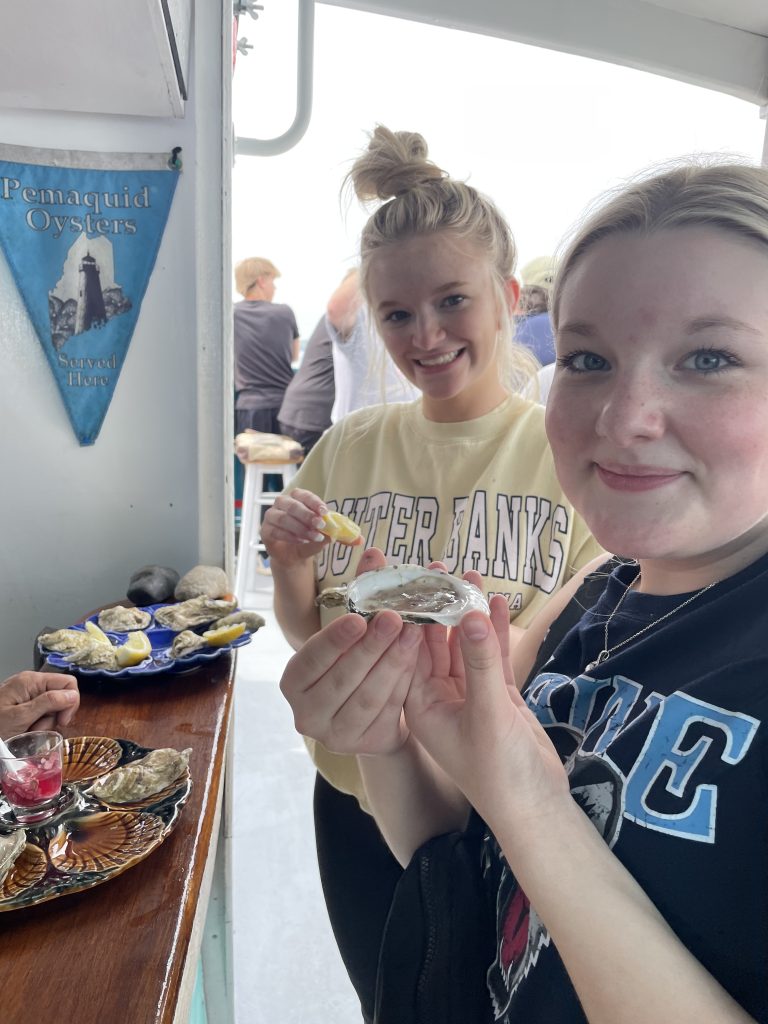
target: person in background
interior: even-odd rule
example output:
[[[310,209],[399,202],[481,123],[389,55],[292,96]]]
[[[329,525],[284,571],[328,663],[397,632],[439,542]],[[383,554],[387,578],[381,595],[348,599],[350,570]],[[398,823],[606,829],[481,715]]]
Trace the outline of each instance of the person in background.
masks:
[[[276,267],[266,259],[252,257],[239,262],[235,268],[236,291],[244,298],[234,306],[234,366],[236,398],[235,405],[235,432],[239,433],[249,428],[268,433],[278,433],[278,416],[285,392],[293,377],[292,363],[299,358],[299,332],[294,315],[289,306],[273,302],[276,278],[280,276]]]
[[[427,563],[442,558],[454,572],[476,565],[486,592],[504,594],[506,626],[525,627],[541,605],[600,550],[559,489],[543,426],[543,409],[522,396],[538,366],[530,352],[511,341],[511,314],[519,291],[514,275],[516,252],[512,233],[493,202],[463,182],[453,179],[428,159],[426,142],[418,133],[391,132],[380,125],[350,174],[358,199],[381,203],[362,232],[360,281],[383,345],[402,374],[421,392],[419,400],[378,405],[349,413],[322,437],[292,483],[266,513],[261,536],[271,557],[276,618],[292,646],[298,647],[335,613],[315,603],[318,592],[345,584],[366,563],[370,552],[330,543],[318,532],[324,510],[337,510],[357,521],[367,548],[382,547],[389,562]],[[311,748],[319,771],[315,791],[315,825],[321,878],[334,932],[367,1021],[372,1019],[379,943],[400,869],[370,816],[356,758],[332,755],[319,743]]]
[[[32,730],[57,730],[72,723],[79,704],[79,693],[76,678],[68,674],[24,671],[11,676],[0,684],[0,737],[5,738]]]
[[[768,1024],[768,900],[768,342],[768,168],[707,161],[649,174],[609,195],[576,233],[560,262],[552,306],[559,358],[545,419],[561,485],[605,549],[620,553],[570,601],[578,622],[564,633],[556,616],[563,587],[507,658],[508,630],[492,598],[491,617],[470,611],[455,631],[454,661],[444,658],[445,630],[406,625],[390,610],[367,622],[351,614],[330,624],[294,657],[281,684],[303,729],[334,750],[357,751],[373,813],[400,862],[428,876],[424,860],[445,843],[432,837],[469,827],[477,838],[464,875],[463,934],[487,936],[489,949],[474,970],[463,972],[471,951],[461,940],[430,958],[428,977],[438,998],[448,978],[477,997],[468,1020],[534,1024]],[[441,1019],[420,989],[418,1020]],[[457,898],[438,882],[430,894],[433,904]],[[563,638],[551,652],[538,647],[551,632]],[[402,959],[390,981],[402,982]]]
[[[550,297],[555,270],[555,262],[552,257],[542,256],[536,258],[525,265],[520,272],[522,284],[515,314],[515,340],[529,348],[544,367],[555,361],[555,350],[554,339],[549,311]]]
[[[334,369],[331,339],[323,316],[316,326],[304,350],[299,368],[287,388],[278,415],[279,432],[296,440],[307,455],[331,423],[331,412],[334,402],[335,392]]]
[[[278,416],[285,392],[293,377],[292,365],[299,357],[299,332],[293,312],[288,305],[274,303],[275,283],[280,271],[268,260],[256,256],[240,261],[235,268],[235,288],[244,299],[234,305],[235,436],[249,428],[271,434],[279,433]],[[242,500],[243,472],[241,464],[235,458],[235,504]],[[279,490],[283,484],[280,474],[266,474],[265,490]]]
[[[332,423],[337,422],[353,411],[383,402],[412,401],[419,393],[397,368],[380,339],[366,309],[359,282],[359,271],[354,267],[348,272],[329,300],[326,317],[326,325],[333,344],[332,348],[335,380],[335,398],[331,415]]]

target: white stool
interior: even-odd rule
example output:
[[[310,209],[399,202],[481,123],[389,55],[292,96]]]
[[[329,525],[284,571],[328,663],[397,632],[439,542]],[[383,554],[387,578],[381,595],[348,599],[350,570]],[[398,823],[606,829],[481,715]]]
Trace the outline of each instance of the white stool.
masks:
[[[244,607],[246,595],[251,586],[251,568],[255,554],[265,554],[265,548],[260,539],[261,513],[262,508],[272,505],[280,492],[268,492],[264,490],[264,477],[268,474],[281,474],[284,488],[295,475],[304,456],[295,460],[283,463],[261,462],[246,462],[239,538],[236,562],[235,592],[242,607]],[[271,589],[271,574],[265,571],[260,578],[266,581]]]

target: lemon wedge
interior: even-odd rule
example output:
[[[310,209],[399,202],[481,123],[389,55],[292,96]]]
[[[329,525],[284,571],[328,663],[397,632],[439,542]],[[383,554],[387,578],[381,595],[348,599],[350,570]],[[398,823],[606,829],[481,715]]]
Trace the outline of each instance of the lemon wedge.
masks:
[[[362,536],[361,528],[352,520],[339,512],[328,512],[323,518],[325,525],[321,531],[332,540],[347,545],[356,545]]]
[[[222,646],[231,642],[241,636],[245,631],[245,625],[243,622],[225,626],[212,630],[206,631],[202,635],[208,645],[213,646]]]
[[[140,663],[151,654],[151,644],[146,634],[142,631],[133,631],[129,636],[125,644],[116,649],[116,658],[118,666],[122,668],[134,666]]]
[[[95,622],[88,620],[85,623],[85,628],[96,643],[103,644],[111,647],[111,642],[108,637]]]

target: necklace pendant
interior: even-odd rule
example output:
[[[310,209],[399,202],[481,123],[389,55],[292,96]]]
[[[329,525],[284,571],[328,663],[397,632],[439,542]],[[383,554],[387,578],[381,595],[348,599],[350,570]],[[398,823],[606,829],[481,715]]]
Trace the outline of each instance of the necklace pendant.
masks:
[[[589,672],[600,666],[603,662],[607,660],[610,652],[604,648],[598,655],[597,658],[586,665],[585,671]]]

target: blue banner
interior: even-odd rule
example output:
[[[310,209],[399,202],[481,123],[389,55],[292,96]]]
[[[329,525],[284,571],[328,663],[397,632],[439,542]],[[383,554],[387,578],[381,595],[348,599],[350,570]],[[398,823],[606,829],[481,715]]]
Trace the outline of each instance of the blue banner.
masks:
[[[176,154],[109,154],[34,149],[0,145],[0,242],[63,399],[70,420],[81,446],[95,443],[123,365],[162,238],[181,166]]]

